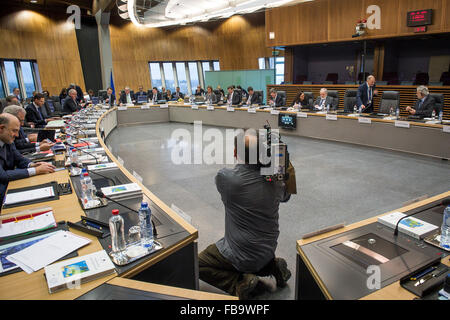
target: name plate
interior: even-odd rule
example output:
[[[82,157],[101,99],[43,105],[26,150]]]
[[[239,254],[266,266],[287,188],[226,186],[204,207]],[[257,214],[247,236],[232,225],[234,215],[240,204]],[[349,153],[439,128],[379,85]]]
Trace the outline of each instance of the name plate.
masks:
[[[402,121],[396,120],[395,123],[395,127],[408,128],[410,128],[410,122],[406,121]]]
[[[118,109],[120,111],[126,111],[127,110],[127,106],[119,106]]]
[[[273,115],[277,115],[281,112],[278,110],[271,110],[271,114]]]
[[[443,128],[443,132],[450,133],[450,126],[448,126],[444,125]]]
[[[336,120],[338,119],[336,114],[327,114],[326,116],[326,120]]]
[[[143,178],[137,173],[133,170],[133,175],[138,181],[142,183],[143,182]]]
[[[162,104],[161,103],[160,108],[168,108],[168,104]]]
[[[199,110],[198,105],[191,105],[191,109],[194,110],[198,110],[198,108]]]
[[[248,113],[256,113],[256,109],[254,108],[249,108],[248,111]]]
[[[308,116],[308,114],[303,112],[297,112],[297,117],[300,118],[307,118]]]
[[[150,109],[150,106],[148,105],[143,105],[142,104],[141,109]]]
[[[210,111],[214,111],[214,106],[207,106],[207,110]]]
[[[234,112],[235,110],[235,108],[233,107],[227,107],[227,112]]]
[[[360,117],[358,119],[359,124],[360,123],[371,124],[371,120],[370,118]]]

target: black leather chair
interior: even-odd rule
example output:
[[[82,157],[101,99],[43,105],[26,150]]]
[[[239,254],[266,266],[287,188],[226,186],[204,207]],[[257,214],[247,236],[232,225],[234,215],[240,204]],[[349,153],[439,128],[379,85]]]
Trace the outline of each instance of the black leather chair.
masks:
[[[344,111],[347,112],[353,112],[354,110],[354,106],[356,105],[357,89],[347,89],[344,96]]]
[[[314,96],[312,92],[303,92],[305,96],[305,100],[307,101],[307,108],[311,110],[312,108],[313,110]]]
[[[286,92],[284,91],[277,91],[277,94],[281,96],[283,100],[282,105],[282,106],[286,106]]]
[[[429,74],[427,73],[423,73],[417,73],[416,76],[414,83],[414,85],[428,85],[429,79]]]
[[[437,117],[438,114],[439,116],[440,111],[442,111],[444,106],[444,94],[440,93],[430,93],[430,97],[431,95],[435,100],[435,104],[434,109]]]
[[[103,99],[104,95],[105,96],[107,92],[107,90],[99,90],[98,93],[98,97],[101,99]]]
[[[337,90],[327,90],[328,96],[332,97],[333,101],[332,102],[331,108],[334,110],[337,110],[339,105],[339,94]]]
[[[262,90],[257,90],[259,91],[253,91],[255,92],[253,93],[258,95],[258,100],[256,101],[260,104],[263,104],[264,98],[264,94]]]
[[[338,73],[328,73],[324,83],[329,81],[333,84],[337,84],[338,80],[338,75],[339,77]]]
[[[399,93],[398,91],[384,91],[381,98],[379,110],[379,113],[389,114],[392,107],[394,111],[399,107],[400,98]]]

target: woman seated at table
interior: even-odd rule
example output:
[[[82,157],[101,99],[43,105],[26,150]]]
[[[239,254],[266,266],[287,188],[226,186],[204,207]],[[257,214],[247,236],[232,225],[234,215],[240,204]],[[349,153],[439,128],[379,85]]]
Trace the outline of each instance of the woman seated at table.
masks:
[[[302,92],[304,91],[299,91],[299,92],[289,107],[297,109],[306,108],[308,107],[308,103],[306,99],[305,98],[305,94]]]
[[[166,95],[167,99],[165,100],[169,101],[173,101],[174,99],[173,94],[172,96],[171,90],[167,89],[166,91]]]

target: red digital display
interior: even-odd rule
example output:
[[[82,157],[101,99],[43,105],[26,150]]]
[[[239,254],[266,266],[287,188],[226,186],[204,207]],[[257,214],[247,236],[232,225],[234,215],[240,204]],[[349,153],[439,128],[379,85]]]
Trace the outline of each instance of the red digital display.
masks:
[[[414,32],[417,33],[425,32],[427,31],[427,27],[425,26],[419,26],[421,27],[416,27],[414,28]]]
[[[432,9],[424,9],[426,10],[421,10],[411,11],[407,13],[407,26],[410,27],[421,26],[428,25],[432,24]]]

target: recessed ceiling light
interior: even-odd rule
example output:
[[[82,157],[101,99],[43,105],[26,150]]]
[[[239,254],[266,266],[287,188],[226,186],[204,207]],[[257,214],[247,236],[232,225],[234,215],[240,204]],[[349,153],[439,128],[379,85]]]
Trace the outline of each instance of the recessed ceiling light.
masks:
[[[37,3],[39,1],[35,0],[30,0],[31,3]]]

